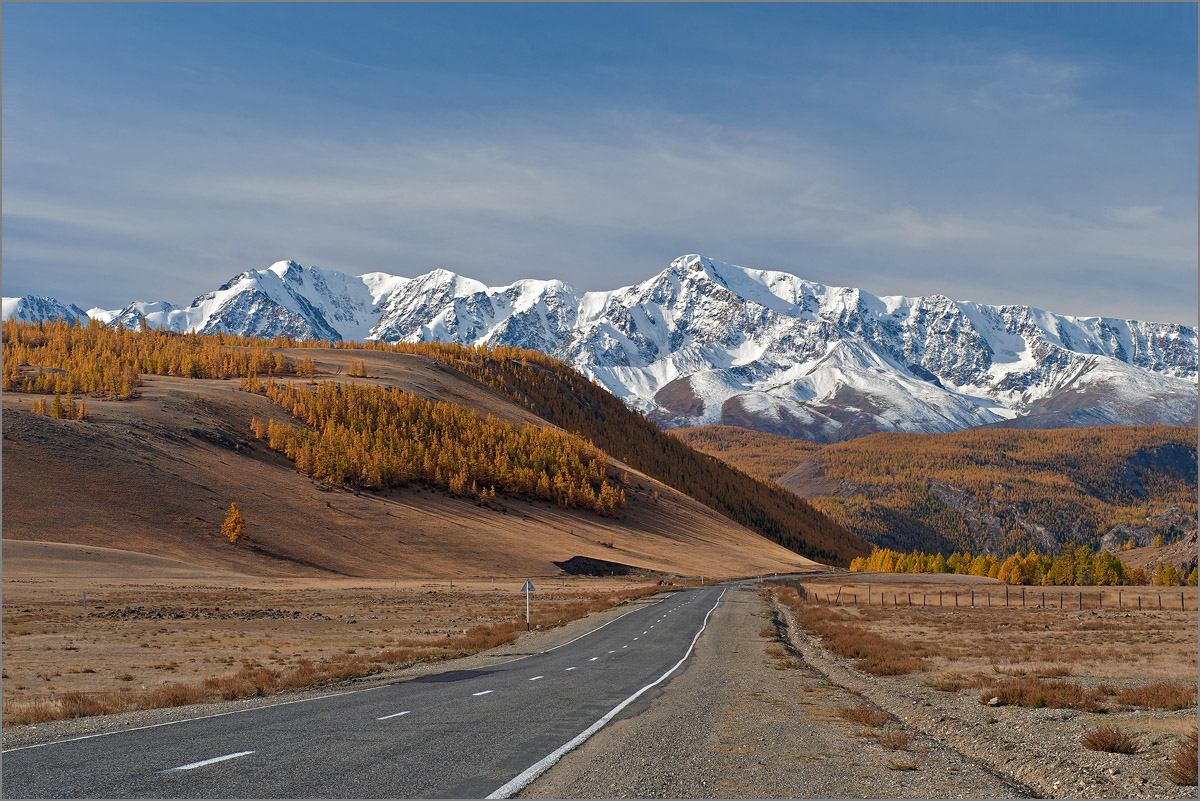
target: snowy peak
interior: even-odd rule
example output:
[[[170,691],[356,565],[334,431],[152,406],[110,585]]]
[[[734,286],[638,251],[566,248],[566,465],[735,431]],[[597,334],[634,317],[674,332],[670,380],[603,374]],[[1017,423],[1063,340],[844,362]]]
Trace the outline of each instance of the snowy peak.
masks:
[[[845,439],[874,431],[948,431],[979,425],[1037,421],[1048,425],[1112,423],[1196,423],[1197,335],[1191,326],[1096,317],[1070,317],[1020,305],[993,306],[953,300],[943,295],[879,297],[857,288],[818,284],[781,271],[750,269],[690,253],[641,283],[609,291],[585,292],[559,280],[523,280],[496,288],[440,268],[412,278],[378,272],[356,277],[287,260],[243,273],[184,308],[165,303],[133,303],[117,311],[91,310],[85,315],[111,325],[136,326],[143,315],[151,326],[177,330],[332,340],[449,341],[465,344],[510,345],[540,350],[568,362],[638,409],[667,426],[729,423],[823,441]],[[49,298],[4,299],[4,319],[76,319],[85,313]]]
[[[87,321],[88,313],[74,305],[66,305],[53,298],[33,295],[27,295],[22,297],[2,298],[2,320],[10,319],[26,322],[51,321],[59,319],[72,323],[78,320]]]

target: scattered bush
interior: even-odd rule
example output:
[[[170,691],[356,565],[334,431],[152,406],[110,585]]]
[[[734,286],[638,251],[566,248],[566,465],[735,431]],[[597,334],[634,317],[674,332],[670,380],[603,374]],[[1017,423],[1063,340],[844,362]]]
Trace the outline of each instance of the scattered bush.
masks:
[[[839,707],[836,711],[843,719],[876,728],[883,726],[889,718],[888,714],[865,703],[861,703],[853,707]]]
[[[1181,710],[1195,705],[1197,700],[1197,688],[1180,682],[1161,681],[1140,687],[1122,689],[1117,695],[1117,703],[1141,709]]]
[[[891,750],[902,750],[906,751],[911,748],[913,737],[912,733],[904,730],[889,727],[879,734],[878,739],[879,743],[886,749]]]
[[[1091,750],[1113,753],[1132,754],[1137,750],[1135,743],[1124,730],[1112,725],[1105,725],[1087,732],[1081,738],[1082,745]]]
[[[979,696],[980,704],[987,704],[991,698],[998,697],[1003,705],[1019,706],[1033,708],[1070,708],[1088,712],[1106,712],[1105,707],[1099,702],[1109,694],[1095,690],[1087,692],[1077,684],[1056,680],[1043,681],[1035,677],[1023,678],[1002,680]]]
[[[1176,747],[1167,769],[1167,775],[1176,784],[1186,786],[1196,786],[1198,777],[1198,737],[1197,730],[1193,729],[1189,736]]]

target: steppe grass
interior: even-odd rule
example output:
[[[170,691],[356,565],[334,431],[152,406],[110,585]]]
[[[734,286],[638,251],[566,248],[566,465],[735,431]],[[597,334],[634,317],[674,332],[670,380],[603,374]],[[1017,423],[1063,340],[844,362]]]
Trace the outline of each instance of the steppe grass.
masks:
[[[1106,707],[1100,702],[1110,696],[1101,687],[1087,692],[1078,684],[1054,680],[1044,681],[1034,677],[1001,680],[979,695],[979,702],[986,705],[993,698],[999,697],[1001,705],[1035,708],[1069,708],[1089,712],[1106,712]]]
[[[878,676],[905,674],[928,669],[931,664],[924,658],[936,652],[931,646],[897,642],[874,633],[856,622],[851,615],[843,610],[801,600],[794,586],[777,586],[773,587],[779,599],[793,610],[800,627],[820,637],[824,647],[842,656],[857,660],[856,667],[864,672]]]
[[[1137,748],[1136,744],[1130,736],[1125,731],[1118,727],[1110,725],[1104,725],[1085,733],[1081,738],[1081,744],[1087,749],[1112,753],[1131,754],[1136,752]]]
[[[1172,711],[1190,708],[1196,704],[1197,692],[1195,687],[1181,682],[1161,681],[1137,687],[1118,689],[1107,683],[1102,683],[1091,689],[1086,689],[1075,683],[1055,680],[1043,680],[1033,676],[988,682],[979,697],[980,703],[987,704],[993,697],[998,697],[1002,705],[1036,708],[1067,708],[1096,713],[1106,712],[1112,706],[1144,710],[1159,709]]]
[[[1189,736],[1177,746],[1171,757],[1166,770],[1168,776],[1174,783],[1184,786],[1196,786],[1198,778],[1198,737],[1197,730],[1193,729]]]
[[[282,691],[303,689],[410,666],[422,662],[438,662],[478,653],[514,641],[526,622],[510,620],[478,625],[458,636],[442,638],[397,638],[390,647],[369,656],[349,649],[319,662],[301,658],[295,667],[283,669],[246,665],[235,673],[188,682],[171,682],[148,690],[92,693],[74,691],[29,701],[5,702],[3,709],[3,726],[41,723],[62,719],[271,695]],[[531,618],[530,627],[538,629],[553,628],[595,612],[660,592],[661,587],[647,586],[549,606],[537,611]],[[130,673],[117,677],[120,681],[130,681],[134,678]]]
[[[1197,688],[1180,682],[1168,681],[1161,681],[1139,687],[1122,689],[1117,695],[1117,703],[1141,709],[1181,710],[1195,705],[1197,701]]]
[[[910,750],[913,740],[913,733],[904,730],[888,727],[878,735],[878,740],[881,746],[889,750],[901,750],[906,751]]]
[[[869,726],[873,728],[878,728],[884,725],[889,718],[888,714],[865,703],[861,703],[852,707],[840,707],[835,710],[837,714],[845,720]]]

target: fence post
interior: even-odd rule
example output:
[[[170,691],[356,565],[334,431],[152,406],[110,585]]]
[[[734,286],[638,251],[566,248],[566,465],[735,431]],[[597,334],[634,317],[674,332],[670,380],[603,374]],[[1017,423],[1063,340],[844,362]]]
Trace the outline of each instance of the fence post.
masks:
[[[1082,611],[1082,590],[1079,591],[1078,600],[1079,604],[1078,608]]]
[[[1181,592],[1180,595],[1181,611],[1185,611],[1184,602],[1184,593]]]
[[[1009,605],[1009,598],[1008,587],[1006,584],[1005,589],[1005,606],[1008,607]]]
[[[1023,609],[1025,606],[1025,590],[1023,586],[1022,585],[1021,592],[1021,605]]]
[[[1103,607],[1102,595],[1102,591],[1098,593],[1098,608],[1102,609]]]
[[[956,609],[959,606],[958,601],[958,594],[956,590],[955,593],[955,605]]]
[[[1123,610],[1123,591],[1118,590],[1118,608]]]
[[[870,606],[871,598],[871,585],[867,582],[867,605]]]
[[[1158,603],[1158,608],[1160,612],[1162,608],[1162,607],[1161,592],[1157,593]]]
[[[973,588],[970,592],[971,598],[971,608],[974,608],[975,605],[974,594]]]
[[[1046,605],[1045,602],[1045,592],[1043,589],[1042,594],[1041,603],[1041,607],[1044,609]]]
[[[1138,598],[1138,608],[1140,612],[1142,609],[1142,598],[1139,593]]]

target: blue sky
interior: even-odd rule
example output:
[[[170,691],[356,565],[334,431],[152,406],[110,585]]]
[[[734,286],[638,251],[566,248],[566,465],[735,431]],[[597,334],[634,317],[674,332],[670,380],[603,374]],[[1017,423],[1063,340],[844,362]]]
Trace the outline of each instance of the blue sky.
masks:
[[[1195,4],[565,4],[8,4],[3,9],[3,292],[49,294],[81,305],[114,308],[132,299],[187,302],[239,272],[286,258],[356,274],[378,270],[411,276],[441,266],[496,285],[525,277],[559,277],[593,290],[644,280],[686,252],[885,294],[941,294],[988,303],[1026,303],[1064,313],[1195,323],[1197,290],[1197,9]]]

